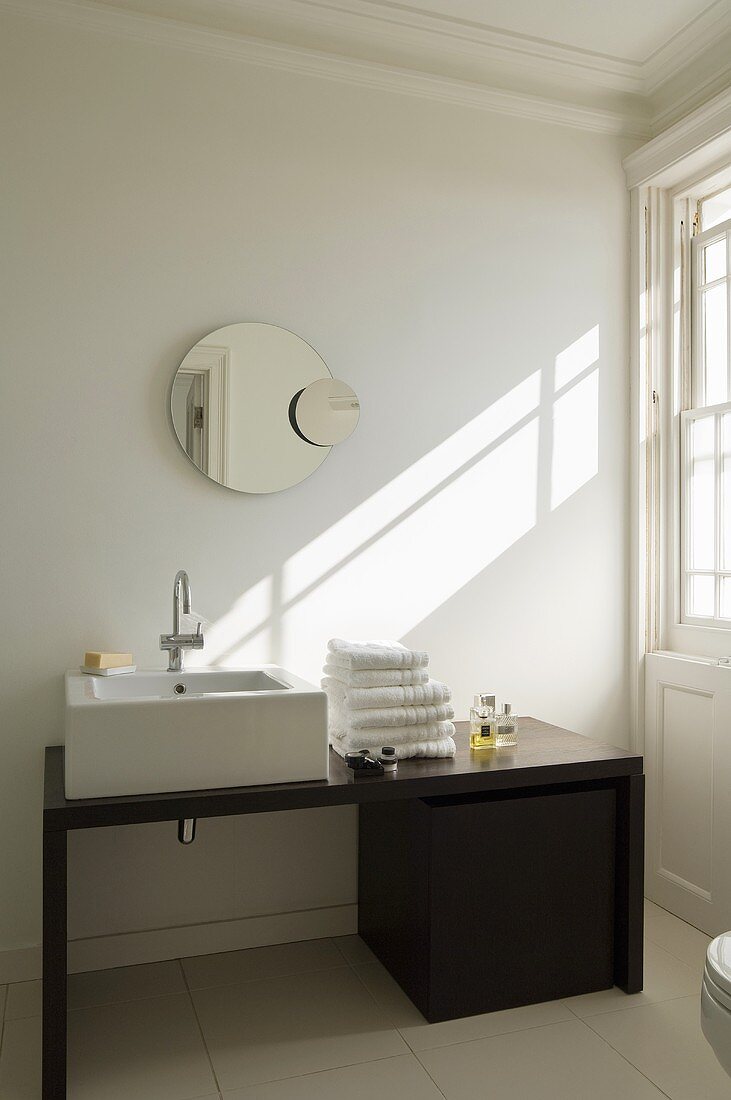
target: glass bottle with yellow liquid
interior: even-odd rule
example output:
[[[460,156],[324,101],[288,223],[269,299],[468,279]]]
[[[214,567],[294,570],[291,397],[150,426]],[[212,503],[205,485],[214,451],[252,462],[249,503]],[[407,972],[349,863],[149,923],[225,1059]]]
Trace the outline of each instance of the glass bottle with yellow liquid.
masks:
[[[474,697],[474,705],[470,712],[470,749],[476,749],[494,748],[496,744],[496,696],[488,694],[481,694]]]

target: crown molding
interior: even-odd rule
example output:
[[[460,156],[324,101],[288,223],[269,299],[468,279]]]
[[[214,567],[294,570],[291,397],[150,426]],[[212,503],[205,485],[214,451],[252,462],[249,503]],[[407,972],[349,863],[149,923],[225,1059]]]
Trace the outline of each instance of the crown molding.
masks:
[[[727,36],[726,44],[728,61],[715,68],[710,68],[705,79],[695,83],[691,91],[686,94],[670,85],[671,98],[662,108],[653,112],[651,116],[651,128],[653,135],[658,135],[731,87],[731,36]]]
[[[681,69],[690,64],[713,46],[720,38],[731,34],[731,8],[726,0],[716,0],[709,7],[680,31],[642,63],[642,72],[645,95],[652,95],[665,83],[673,79]]]
[[[370,41],[378,45],[404,46],[419,51],[429,50],[445,57],[449,54],[471,58],[489,66],[497,62],[513,66],[530,67],[534,75],[540,73],[571,81],[580,81],[630,93],[643,93],[645,84],[641,63],[573,47],[541,38],[506,31],[480,23],[415,8],[372,0],[218,0],[229,11],[256,11],[291,21],[292,26],[305,24],[338,32],[353,40]]]
[[[702,159],[704,163],[715,162],[719,157],[731,155],[731,87],[720,94],[626,157],[623,162],[629,188],[650,184],[665,187],[677,185],[685,174],[694,169],[696,159]]]
[[[98,3],[93,0],[0,0],[0,11],[75,27],[247,62],[260,66],[350,83],[356,85],[569,126],[596,132],[644,138],[651,133],[646,113],[640,110],[618,110],[492,86],[472,80],[465,80],[284,43],[141,12]],[[272,0],[272,4],[290,5],[293,0]]]

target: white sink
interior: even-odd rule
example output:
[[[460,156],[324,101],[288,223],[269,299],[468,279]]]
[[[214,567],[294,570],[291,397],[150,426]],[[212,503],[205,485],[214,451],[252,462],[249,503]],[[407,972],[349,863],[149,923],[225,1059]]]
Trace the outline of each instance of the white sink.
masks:
[[[323,691],[274,665],[244,669],[193,669],[184,672],[144,671],[113,676],[95,676],[73,671],[65,673],[65,796],[70,799],[206,789],[322,779],[328,776],[327,701]]]

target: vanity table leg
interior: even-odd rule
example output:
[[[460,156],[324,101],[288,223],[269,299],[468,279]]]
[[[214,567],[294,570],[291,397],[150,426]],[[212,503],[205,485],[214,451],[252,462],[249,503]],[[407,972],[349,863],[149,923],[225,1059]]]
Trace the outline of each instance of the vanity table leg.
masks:
[[[42,1100],[66,1100],[67,1012],[67,831],[44,832],[43,841],[43,940],[42,1069]]]
[[[645,776],[640,774],[621,778],[617,781],[616,838],[615,946],[615,984],[628,994],[640,992],[643,987],[644,866],[645,796]]]

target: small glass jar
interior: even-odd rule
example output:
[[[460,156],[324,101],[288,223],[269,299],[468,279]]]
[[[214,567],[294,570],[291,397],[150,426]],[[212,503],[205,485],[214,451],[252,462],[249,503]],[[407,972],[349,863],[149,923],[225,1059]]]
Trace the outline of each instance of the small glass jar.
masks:
[[[512,712],[511,704],[505,703],[502,710],[495,715],[496,730],[495,733],[495,741],[496,747],[509,747],[517,745],[517,718]]]

